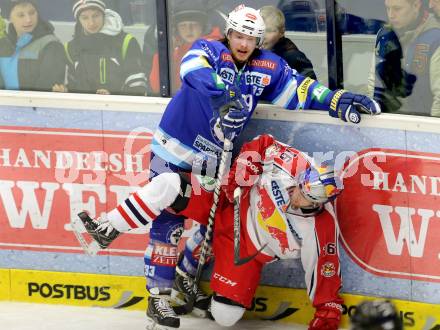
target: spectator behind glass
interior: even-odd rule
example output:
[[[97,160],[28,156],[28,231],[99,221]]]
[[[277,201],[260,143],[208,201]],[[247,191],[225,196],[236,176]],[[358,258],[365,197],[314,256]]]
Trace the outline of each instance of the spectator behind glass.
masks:
[[[0,39],[0,72],[2,88],[14,90],[64,91],[63,85],[65,77],[65,71],[66,61],[63,46],[53,33],[54,28],[50,23],[45,21],[40,18],[36,1],[28,0],[3,1],[2,8],[2,14],[9,19],[6,36]]]
[[[73,14],[76,21],[74,38],[65,47],[69,63],[68,87],[69,91],[76,92],[104,94],[115,94],[146,95],[146,78],[141,65],[142,55],[140,47],[136,39],[130,34],[123,31],[123,25],[120,15],[106,7],[105,2],[98,0],[81,0],[75,2],[73,6]]]
[[[394,112],[423,115],[440,116],[440,23],[424,9],[421,0],[385,0],[389,24],[384,26],[379,32],[376,38],[376,55],[369,81],[369,91],[387,112]],[[397,57],[401,56],[401,66]]]
[[[184,54],[190,49],[194,41],[201,38],[209,40],[215,40],[220,39],[222,35],[218,27],[214,27],[211,31],[208,27],[208,15],[203,11],[198,9],[194,9],[194,4],[185,4],[178,7],[172,17],[173,45],[173,49],[171,65],[171,77],[172,91],[177,91],[181,85],[181,81],[179,73],[180,63]],[[157,94],[160,92],[159,73],[159,60],[157,52],[153,57],[152,68],[149,77],[150,87],[153,94]],[[149,56],[145,52],[144,57]]]
[[[279,56],[286,60],[290,67],[298,71],[301,75],[315,79],[316,78],[311,61],[307,58],[305,54],[299,50],[297,46],[289,39],[285,37],[285,17],[281,10],[273,6],[263,6],[260,10],[261,15],[263,18],[266,25],[266,29],[263,48],[272,51]]]
[[[429,0],[429,6],[430,8],[433,12],[437,19],[440,19],[440,0]]]
[[[2,38],[6,36],[6,23],[3,17],[0,14],[0,38]]]

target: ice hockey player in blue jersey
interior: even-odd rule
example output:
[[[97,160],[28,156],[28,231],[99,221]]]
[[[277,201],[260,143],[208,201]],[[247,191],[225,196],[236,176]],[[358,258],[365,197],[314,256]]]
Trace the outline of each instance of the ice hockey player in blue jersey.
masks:
[[[152,141],[151,178],[163,172],[178,172],[205,171],[214,176],[225,135],[231,140],[238,136],[246,125],[259,101],[265,100],[290,110],[308,109],[327,110],[330,116],[354,123],[360,123],[360,111],[374,116],[381,113],[379,105],[369,97],[342,90],[332,91],[315,80],[301,76],[280,57],[269,51],[259,49],[263,43],[265,28],[263,19],[258,11],[252,8],[240,5],[231,12],[227,19],[224,40],[217,41],[197,40],[182,60],[180,72],[182,87],[168,104]],[[177,244],[183,231],[184,219],[164,210],[153,222],[150,232],[150,242],[145,255],[145,272],[149,294],[147,316],[154,329],[178,328],[181,321],[170,306],[171,291],[175,300],[182,302],[179,298],[189,293],[191,278],[197,267],[196,255],[204,236],[204,227],[188,240],[182,257],[177,260]],[[106,248],[120,233],[147,222],[148,212],[134,193],[120,207],[121,215],[128,221],[125,228],[111,228],[108,219],[93,220],[96,224],[94,238],[100,237],[101,247]],[[209,304],[209,297],[199,291],[194,307],[203,315]],[[185,198],[183,189],[181,201]]]

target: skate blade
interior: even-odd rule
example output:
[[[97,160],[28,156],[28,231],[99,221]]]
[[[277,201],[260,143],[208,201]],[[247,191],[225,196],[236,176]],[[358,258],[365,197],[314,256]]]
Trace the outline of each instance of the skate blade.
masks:
[[[183,305],[186,303],[185,299],[184,294],[177,290],[173,288],[171,291],[171,298],[170,300],[173,304],[178,305]]]
[[[190,313],[193,316],[199,318],[207,318],[208,316],[208,311],[194,307]],[[181,315],[188,315],[188,312],[185,306],[186,305],[179,305],[175,306],[172,306],[173,309],[176,314],[180,316]]]
[[[154,320],[147,316],[146,321],[146,330],[174,330],[178,328],[161,325],[155,322]]]
[[[174,289],[172,289],[171,293],[171,297],[172,307],[174,311],[177,315],[184,315],[189,314],[189,312],[186,307],[186,305],[187,301],[184,299],[184,295],[180,292]],[[206,318],[207,316],[207,310],[204,310],[193,306],[193,308],[190,314],[198,318]]]
[[[87,232],[85,228],[83,223],[79,220],[75,218],[71,220],[71,227],[74,234],[81,246],[85,252],[87,254],[91,256],[96,256],[99,251],[101,251],[99,244],[95,241],[88,243],[83,235],[83,233]]]

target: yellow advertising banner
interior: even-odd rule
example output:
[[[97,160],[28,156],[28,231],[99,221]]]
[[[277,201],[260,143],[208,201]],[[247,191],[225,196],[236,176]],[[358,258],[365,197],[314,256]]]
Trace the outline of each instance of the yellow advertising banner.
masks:
[[[10,300],[10,271],[7,269],[0,269],[0,300]]]
[[[77,273],[71,273],[25,270],[0,270],[0,299],[25,302],[37,303],[60,304],[82,306],[95,306],[105,308],[121,308],[133,310],[145,310],[147,293],[145,289],[145,278],[136,276],[123,276]],[[307,324],[313,317],[314,309],[311,305],[305,290],[264,286],[260,286],[253,300],[252,305],[244,316],[249,319],[262,319],[290,323]],[[398,300],[393,300],[400,314],[406,329],[440,329],[440,306],[431,304]],[[375,298],[356,295],[343,294],[344,301],[341,327],[348,328],[349,316],[353,314],[357,304],[364,300]],[[202,283],[202,287],[209,292],[209,283]]]
[[[145,279],[141,277],[75,273],[52,272],[25,270],[11,270],[11,300],[35,303],[61,304],[83,306],[96,306],[108,308],[145,309],[146,305],[146,300]]]

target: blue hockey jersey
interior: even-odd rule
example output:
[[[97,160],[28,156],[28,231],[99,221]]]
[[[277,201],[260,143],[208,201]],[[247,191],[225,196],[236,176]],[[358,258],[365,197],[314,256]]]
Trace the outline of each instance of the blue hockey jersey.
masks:
[[[243,97],[249,108],[248,121],[251,116],[259,100],[264,100],[287,109],[307,109],[328,110],[334,93],[326,87],[312,79],[301,76],[280,57],[270,51],[260,50],[239,71],[234,63],[230,50],[222,42],[200,39],[194,43],[192,47],[182,59],[180,74],[182,81],[182,87],[168,104],[152,141],[152,151],[161,158],[184,169],[190,170],[192,166],[203,161],[211,161],[216,162],[222,151],[223,137],[219,123],[219,114],[210,104],[211,97],[218,96],[225,92],[226,86],[234,84],[240,88]]]

